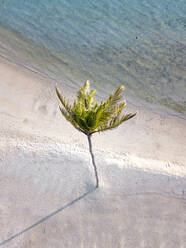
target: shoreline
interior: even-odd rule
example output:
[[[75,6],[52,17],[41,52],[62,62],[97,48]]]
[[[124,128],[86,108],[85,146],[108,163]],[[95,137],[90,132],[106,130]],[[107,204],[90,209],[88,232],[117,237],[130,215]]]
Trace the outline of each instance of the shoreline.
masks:
[[[47,65],[42,64],[41,59],[40,63],[34,57],[29,60],[29,53],[24,57],[22,53],[20,60],[18,55],[20,52],[18,47],[10,47],[10,51],[8,53],[8,47],[0,52],[2,56],[7,59],[13,63],[32,71],[40,75],[48,80],[49,79],[56,82],[59,82],[67,87],[69,87],[75,91],[81,84],[80,80],[77,81],[78,78],[83,78],[85,82],[88,79],[92,80],[95,87],[97,87],[97,82],[99,82],[99,78],[95,79],[92,75],[90,76],[86,76],[81,73],[81,69],[79,69],[79,75],[77,70],[73,73],[74,69],[70,67],[70,60],[68,63],[62,60],[61,58],[61,62],[57,61],[48,61],[49,58],[44,58],[43,61],[47,60],[46,61]],[[184,88],[183,84],[181,89],[173,98],[170,93],[170,98],[167,90],[167,95],[164,91],[164,98],[156,98],[154,95],[148,98],[144,95],[147,94],[148,96],[148,89],[151,84],[147,85],[147,90],[145,94],[145,88],[139,89],[142,92],[138,95],[138,91],[134,92],[127,86],[128,97],[134,100],[135,102],[137,97],[137,103],[140,102],[145,105],[153,105],[157,108],[164,108],[164,112],[165,111],[171,112],[179,116],[185,116],[184,101],[183,103],[184,95],[183,96]],[[120,81],[127,83],[134,84],[135,88],[138,85],[135,85],[136,79],[131,80],[131,79],[127,73],[128,71],[126,68],[126,79],[124,74]],[[178,84],[175,78],[178,74],[183,80],[185,77],[184,72],[182,76],[182,72],[185,70],[177,70],[175,77],[172,77],[171,86],[175,80],[175,84]],[[105,91],[104,85],[99,84],[98,89],[102,93],[98,95],[101,96],[109,93],[109,87]],[[43,48],[36,45],[37,49],[36,54]],[[50,65],[55,67],[56,62],[56,71],[51,69]],[[18,48],[18,54],[14,53],[11,53],[11,51],[16,51]],[[113,89],[111,81],[108,86]],[[130,72],[132,74],[136,74],[135,70]],[[166,81],[166,77],[162,83],[163,85]],[[138,76],[143,78],[143,73]],[[149,82],[153,83],[149,77]],[[161,86],[157,84],[157,89]],[[143,54],[142,53],[142,57],[147,55]],[[102,82],[106,82],[105,78]],[[4,44],[7,44],[5,39]],[[2,41],[2,48],[4,46]],[[39,58],[40,61],[42,55]],[[125,66],[123,68],[125,71]],[[154,79],[156,82],[156,77]],[[106,81],[109,82],[109,79]],[[150,93],[153,95],[153,92]],[[29,38],[28,41],[29,44]]]
[[[140,105],[141,107],[145,107],[150,109],[153,110],[154,113],[158,113],[165,112],[165,113],[175,117],[180,118],[184,120],[186,120],[186,115],[182,113],[176,111],[163,105],[157,104],[159,103],[148,102],[143,99],[141,99],[138,97],[137,96],[135,97],[131,95],[127,95],[125,96],[129,98],[127,102],[129,102],[131,106],[137,107]],[[54,83],[59,84],[60,82],[60,86],[62,86],[60,81],[50,75],[43,73],[45,72],[40,72],[39,70],[35,69],[30,66],[25,65],[21,63],[16,62],[9,57],[3,54],[0,54],[0,59],[13,65],[15,65],[26,70],[35,74],[45,80],[45,82],[51,81]],[[64,80],[69,81],[69,79],[62,79],[63,83],[66,88],[68,88],[73,91],[74,95],[75,94],[77,89],[73,86],[71,85],[69,86]],[[101,89],[103,95],[98,94],[101,92],[97,92],[97,93],[96,96],[101,99],[103,96],[106,97],[109,95]]]

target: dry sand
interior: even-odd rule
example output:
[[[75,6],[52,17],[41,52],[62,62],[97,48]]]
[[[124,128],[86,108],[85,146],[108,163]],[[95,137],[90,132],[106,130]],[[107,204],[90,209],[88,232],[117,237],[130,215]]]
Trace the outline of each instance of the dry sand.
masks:
[[[54,89],[55,81],[1,58],[0,63],[0,186],[0,245],[9,248],[63,248],[70,247],[103,248],[186,248],[186,159],[186,121],[184,116],[153,105],[150,106],[130,98],[126,112],[139,110],[139,115],[117,129],[100,134],[96,134],[93,138],[93,145],[101,183],[100,188],[95,190],[95,182],[86,137],[72,128],[60,115],[58,108],[58,102]],[[64,84],[60,90],[71,98],[75,91]]]

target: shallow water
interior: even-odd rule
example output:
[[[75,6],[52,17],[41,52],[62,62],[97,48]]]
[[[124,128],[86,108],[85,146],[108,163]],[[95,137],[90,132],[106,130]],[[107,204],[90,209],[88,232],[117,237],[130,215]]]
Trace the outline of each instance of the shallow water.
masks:
[[[69,85],[77,86],[81,82],[90,79],[94,86],[107,92],[121,84],[125,84],[127,93],[141,98],[151,102],[162,104],[182,113],[186,113],[186,17],[185,13],[186,5],[186,0],[158,0],[154,1],[142,0],[111,0],[88,0],[84,1],[78,0],[36,0],[29,1],[15,0],[12,5],[12,0],[0,0],[0,53],[12,58],[15,62],[27,65],[51,76],[62,82],[63,77]]]

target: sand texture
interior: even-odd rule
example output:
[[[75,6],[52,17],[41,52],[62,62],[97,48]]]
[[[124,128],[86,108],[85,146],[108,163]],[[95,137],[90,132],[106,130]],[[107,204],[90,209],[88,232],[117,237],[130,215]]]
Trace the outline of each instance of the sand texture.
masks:
[[[139,115],[117,129],[93,136],[93,146],[100,179],[100,189],[95,189],[95,180],[89,152],[86,136],[77,131],[61,117],[58,107],[59,103],[54,90],[56,82],[39,74],[1,58],[0,63],[0,202],[0,246],[10,248],[114,248],[186,248],[186,154],[186,117],[160,107],[147,105],[140,101],[128,98],[127,112],[139,111]],[[76,91],[65,85],[57,85],[62,92],[72,98]]]

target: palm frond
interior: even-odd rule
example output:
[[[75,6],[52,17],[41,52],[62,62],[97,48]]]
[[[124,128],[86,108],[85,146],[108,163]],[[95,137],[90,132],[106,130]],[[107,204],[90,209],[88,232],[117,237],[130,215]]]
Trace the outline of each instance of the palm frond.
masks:
[[[76,129],[84,133],[85,133],[84,130],[83,130],[79,127],[77,123],[65,110],[60,107],[59,108],[62,114],[65,118],[65,119],[71,123]]]
[[[56,92],[58,97],[65,109],[70,115],[71,111],[71,107],[67,102],[65,99],[65,98],[62,97],[59,92],[56,86]]]
[[[114,122],[110,121],[112,122],[106,124],[106,125],[101,126],[98,130],[98,132],[104,131],[116,128],[124,122],[134,117],[137,113],[137,112],[134,114],[127,114],[123,116],[120,120],[118,119],[117,118]]]
[[[85,81],[87,82],[81,87],[77,93],[77,98],[78,99],[74,100],[72,107],[65,98],[61,96],[57,88],[56,87],[56,92],[59,99],[62,104],[62,107],[60,107],[60,111],[67,121],[68,121],[77,129],[82,132],[86,134],[90,134],[115,128],[119,126],[119,125],[135,116],[137,114],[128,114],[121,116],[122,110],[127,105],[125,101],[121,102],[122,96],[121,94],[125,88],[121,85],[114,93],[110,95],[106,101],[102,101],[99,105],[97,102],[94,105],[94,98],[97,90],[89,90],[89,81]]]

